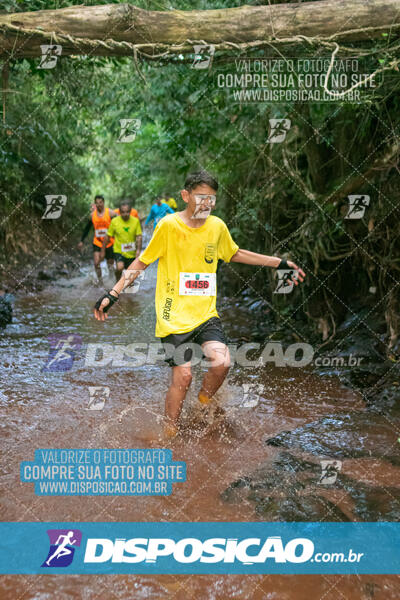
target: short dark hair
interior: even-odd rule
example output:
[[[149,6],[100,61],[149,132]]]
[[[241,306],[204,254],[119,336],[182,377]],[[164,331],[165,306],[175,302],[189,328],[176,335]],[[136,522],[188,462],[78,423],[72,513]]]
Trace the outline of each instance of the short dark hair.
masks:
[[[97,194],[94,199],[94,200],[99,199],[103,200],[104,202],[104,196],[99,194]]]
[[[187,191],[191,191],[198,186],[202,184],[206,184],[216,191],[218,190],[218,184],[217,180],[213,177],[205,170],[189,173],[186,177],[184,187]]]
[[[128,200],[122,200],[120,203],[119,207],[121,210],[122,206],[129,206],[127,207],[131,208],[131,202]]]

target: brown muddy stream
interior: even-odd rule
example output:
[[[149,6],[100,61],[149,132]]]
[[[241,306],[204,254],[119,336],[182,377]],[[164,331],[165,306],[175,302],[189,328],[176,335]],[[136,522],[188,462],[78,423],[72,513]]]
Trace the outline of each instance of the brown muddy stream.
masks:
[[[155,312],[154,307],[155,267],[149,268],[137,294],[125,294],[105,324],[94,320],[91,309],[101,290],[91,283],[88,269],[72,279],[60,279],[39,293],[18,298],[14,307],[13,323],[4,330],[0,340],[3,373],[0,394],[2,433],[1,486],[2,521],[279,521],[279,512],[264,513],[249,494],[231,495],[226,491],[233,482],[251,476],[261,468],[273,468],[273,460],[283,451],[280,447],[266,444],[266,440],[331,415],[366,411],[361,397],[341,385],[336,377],[320,377],[308,369],[274,367],[248,368],[234,365],[217,397],[226,414],[200,415],[196,394],[200,385],[201,367],[195,367],[193,383],[185,404],[181,437],[169,443],[159,441],[170,368],[161,362],[131,368],[117,363],[106,366],[86,365],[87,344],[107,344],[108,348],[135,343],[154,343]],[[338,600],[363,598],[394,599],[400,596],[397,576],[370,576],[184,575],[147,576],[137,575],[42,575],[2,576],[0,584],[0,600],[92,599],[173,599],[178,600],[201,599]],[[171,447],[174,460],[184,460],[187,465],[187,482],[174,484],[173,495],[166,497],[41,497],[34,495],[33,484],[19,482],[19,461],[33,460],[35,448],[128,448]],[[347,457],[342,457],[342,474],[371,487],[400,486],[399,466],[372,454],[353,458],[350,451]],[[48,335],[77,333],[83,341],[71,370],[63,372],[42,372],[49,353]],[[338,507],[338,519],[332,519],[332,513],[315,513],[314,520],[362,520],[345,488],[326,485],[321,495]],[[248,332],[250,315],[226,298],[220,298],[219,311],[229,338]],[[390,449],[397,440],[395,429],[378,422],[372,433],[372,443]],[[102,410],[88,410],[89,386],[108,386],[109,396]],[[256,383],[264,386],[257,403],[247,406],[243,401],[243,384]],[[348,447],[356,447],[358,434],[349,430]],[[330,456],[315,453],[314,462]],[[307,455],[300,450],[295,453],[300,459]]]

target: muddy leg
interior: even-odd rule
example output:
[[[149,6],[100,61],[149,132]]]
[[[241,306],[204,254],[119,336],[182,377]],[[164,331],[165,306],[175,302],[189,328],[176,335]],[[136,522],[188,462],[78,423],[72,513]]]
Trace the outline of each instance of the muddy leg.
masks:
[[[119,281],[122,275],[122,273],[124,269],[124,263],[120,261],[117,261],[116,264],[115,277],[117,282]]]
[[[230,362],[230,354],[227,346],[221,342],[213,341],[205,342],[202,346],[204,354],[210,361],[210,366],[203,378],[201,389],[198,396],[199,400],[202,404],[209,404],[217,390],[218,390],[224,381],[229,370]]]
[[[99,284],[103,286],[103,282],[102,277],[100,262],[100,252],[95,252],[93,253],[94,259],[94,267],[98,278]]]
[[[170,386],[167,393],[165,403],[165,424],[164,431],[166,436],[172,438],[177,434],[179,417],[181,413],[183,402],[192,380],[191,367],[190,362],[189,362],[179,366],[172,367],[172,374]]]

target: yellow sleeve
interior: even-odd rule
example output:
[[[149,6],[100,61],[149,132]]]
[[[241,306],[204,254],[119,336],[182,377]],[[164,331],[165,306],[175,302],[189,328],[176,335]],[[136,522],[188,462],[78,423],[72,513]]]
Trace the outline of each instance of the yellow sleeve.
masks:
[[[110,237],[113,237],[115,232],[114,224],[114,220],[112,219],[109,227],[107,231],[107,235]]]
[[[138,222],[136,228],[136,235],[138,236],[142,235],[142,231],[139,219],[137,219]]]
[[[155,229],[153,233],[152,237],[147,247],[138,259],[147,265],[156,261],[157,259],[162,257],[165,253],[166,243],[167,228],[164,220],[162,219],[158,224]]]
[[[222,229],[218,244],[218,259],[221,259],[225,262],[229,262],[234,254],[239,250],[239,246],[234,242],[228,229],[225,223],[222,223]]]

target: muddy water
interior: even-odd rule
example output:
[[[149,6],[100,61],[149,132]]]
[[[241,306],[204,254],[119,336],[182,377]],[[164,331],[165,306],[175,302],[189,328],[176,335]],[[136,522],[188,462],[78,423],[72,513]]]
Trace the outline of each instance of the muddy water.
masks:
[[[15,306],[13,323],[5,331],[0,341],[3,374],[0,392],[2,469],[1,478],[2,521],[263,521],[251,501],[226,502],[222,494],[229,484],[272,460],[279,450],[265,441],[283,431],[289,431],[329,414],[365,410],[361,398],[339,384],[336,379],[318,377],[307,370],[274,368],[250,369],[234,366],[216,400],[226,413],[200,414],[196,397],[202,374],[201,367],[194,368],[194,379],[183,412],[181,437],[168,444],[159,442],[169,368],[161,363],[130,368],[112,365],[105,367],[84,366],[87,344],[105,344],[154,343],[155,314],[153,305],[155,269],[150,267],[138,294],[124,294],[105,324],[95,321],[90,310],[101,291],[90,280],[89,269],[72,279],[61,279],[38,294],[19,298]],[[97,598],[253,599],[366,598],[397,598],[395,576],[240,576],[39,576],[3,576],[0,586],[0,599]],[[173,495],[166,497],[39,497],[33,493],[33,484],[19,482],[19,462],[32,459],[36,448],[142,448],[172,447],[174,459],[187,461],[187,482],[174,485]],[[83,342],[71,370],[63,372],[42,372],[49,350],[48,337],[54,334],[78,334]],[[367,463],[361,459],[343,460],[343,472],[356,473],[375,485],[392,484],[396,468],[383,460]],[[249,317],[245,311],[231,311],[227,298],[219,306],[227,334],[237,335],[241,326],[246,333]],[[109,386],[110,395],[102,411],[88,410],[89,386]],[[244,383],[258,383],[264,386],[257,404],[246,408],[243,403]],[[332,490],[331,498],[351,520],[355,518],[346,494]]]

